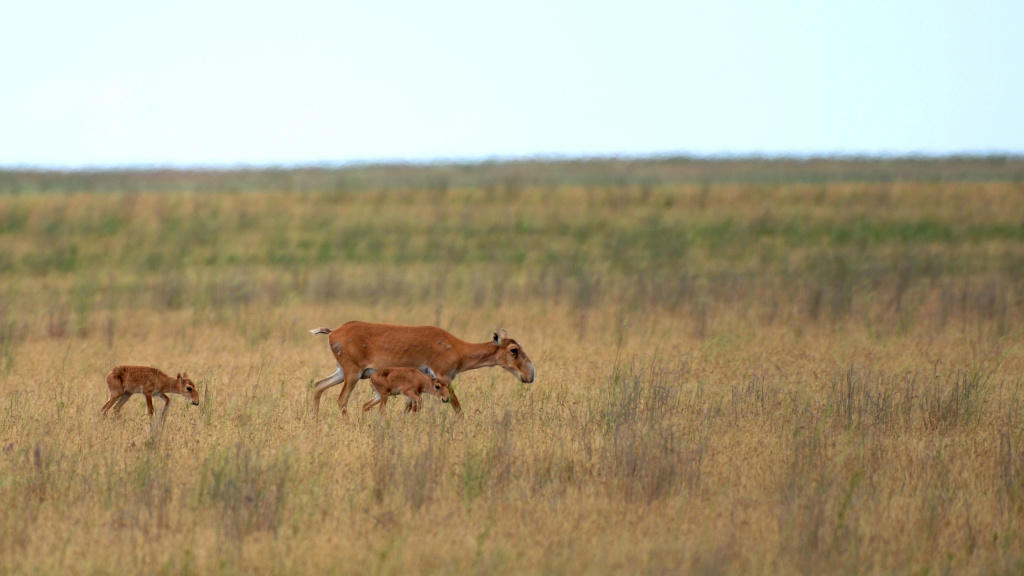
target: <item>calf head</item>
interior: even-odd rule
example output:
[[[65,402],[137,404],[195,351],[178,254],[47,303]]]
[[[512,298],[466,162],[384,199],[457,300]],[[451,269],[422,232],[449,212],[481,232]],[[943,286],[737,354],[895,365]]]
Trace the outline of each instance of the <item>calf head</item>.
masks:
[[[193,405],[198,406],[199,404],[199,394],[196,385],[191,381],[186,373],[179,373],[177,376],[177,383],[180,389],[180,393],[190,399]]]
[[[532,383],[535,378],[535,368],[529,357],[519,343],[509,337],[505,329],[493,333],[492,338],[493,343],[498,349],[496,353],[497,365],[516,375],[524,383]]]
[[[431,385],[426,390],[427,393],[437,396],[445,403],[450,402],[450,382],[444,378],[439,378],[435,376],[431,376]]]

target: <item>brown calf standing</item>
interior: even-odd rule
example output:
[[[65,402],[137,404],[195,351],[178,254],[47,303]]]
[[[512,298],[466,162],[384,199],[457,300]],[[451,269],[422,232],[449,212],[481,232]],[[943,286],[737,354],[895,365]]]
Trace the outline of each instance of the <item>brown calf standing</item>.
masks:
[[[374,372],[370,377],[370,381],[373,388],[375,397],[363,405],[364,412],[380,403],[380,412],[384,413],[388,397],[403,394],[408,397],[406,405],[406,411],[418,412],[422,394],[427,393],[440,397],[443,402],[447,403],[450,399],[449,382],[439,378],[427,367],[427,373],[416,368],[402,367],[390,367]]]
[[[116,416],[120,417],[120,411],[132,394],[143,394],[146,399],[149,415],[154,416],[153,395],[166,401],[161,417],[166,417],[170,400],[167,393],[176,393],[188,397],[195,406],[199,405],[198,391],[194,383],[188,378],[187,373],[179,373],[176,378],[172,378],[158,369],[138,366],[117,366],[107,375],[106,380],[110,393],[110,398],[100,411],[103,416],[112,406]]]

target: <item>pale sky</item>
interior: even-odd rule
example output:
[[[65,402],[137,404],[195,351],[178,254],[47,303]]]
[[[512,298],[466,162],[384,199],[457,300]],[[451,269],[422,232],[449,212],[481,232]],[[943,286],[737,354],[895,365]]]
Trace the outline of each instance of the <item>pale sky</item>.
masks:
[[[1024,153],[1024,1],[914,2],[743,1],[687,2],[326,2],[299,0],[285,3],[112,1],[72,2],[0,0],[0,167],[53,167],[290,165],[388,160],[473,160],[544,155]]]

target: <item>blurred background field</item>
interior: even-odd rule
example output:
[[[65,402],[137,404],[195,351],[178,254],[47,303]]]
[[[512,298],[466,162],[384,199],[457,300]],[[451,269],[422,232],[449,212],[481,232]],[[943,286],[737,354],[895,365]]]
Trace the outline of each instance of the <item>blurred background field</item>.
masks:
[[[0,172],[0,573],[712,573],[1018,573],[1024,569],[1024,369],[1020,346],[1024,305],[1024,160],[1014,157],[934,159],[756,160],[639,159],[222,171]],[[523,345],[537,366],[537,382],[524,386],[497,368],[466,373],[456,381],[464,417],[433,401],[419,417],[342,416],[328,393],[319,420],[310,415],[311,384],[334,370],[326,342],[305,330],[352,320],[438,325],[467,340],[482,341],[501,326]],[[163,432],[150,430],[141,398],[128,403],[121,421],[98,419],[110,367],[127,363],[191,373],[205,397],[198,410],[176,398]],[[350,408],[370,395],[363,381]]]

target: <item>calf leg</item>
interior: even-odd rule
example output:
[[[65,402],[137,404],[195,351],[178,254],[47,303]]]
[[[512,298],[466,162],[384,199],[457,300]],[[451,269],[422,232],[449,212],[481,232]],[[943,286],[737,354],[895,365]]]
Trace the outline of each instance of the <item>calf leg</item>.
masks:
[[[162,393],[158,393],[160,397],[164,400],[165,404],[162,413],[161,418],[166,419],[167,414],[169,410],[170,397]]]
[[[115,403],[120,398],[122,394],[111,391],[110,399],[105,403],[100,412],[101,416],[105,414]]]
[[[116,417],[120,418],[120,413],[123,406],[131,397],[131,393],[126,392],[121,395],[119,399],[113,408]]]
[[[410,400],[406,407],[407,412],[411,409],[412,412],[418,412],[419,407],[421,398],[419,394],[414,391],[407,391],[406,394]]]
[[[382,396],[380,392],[375,389],[374,392],[374,398],[367,402],[363,406],[363,411],[367,411],[382,401]]]

